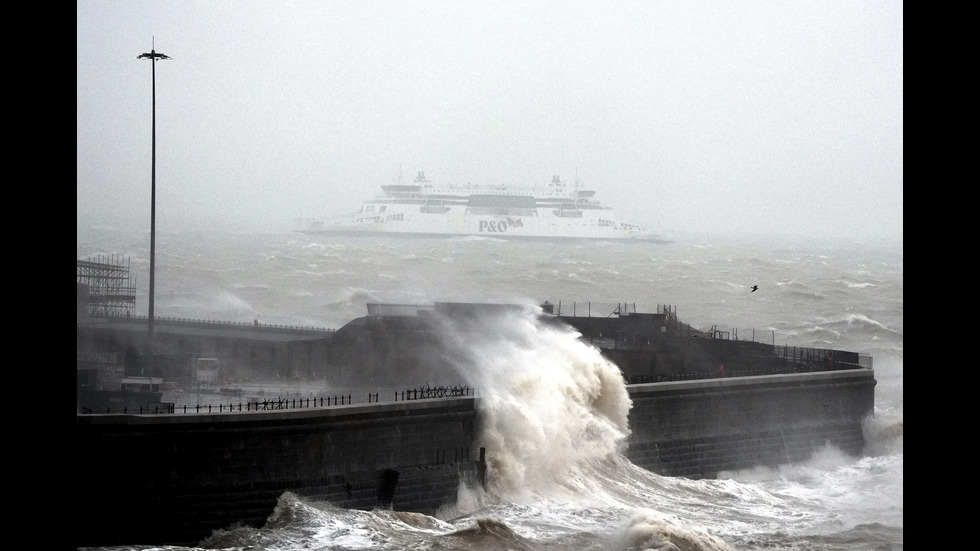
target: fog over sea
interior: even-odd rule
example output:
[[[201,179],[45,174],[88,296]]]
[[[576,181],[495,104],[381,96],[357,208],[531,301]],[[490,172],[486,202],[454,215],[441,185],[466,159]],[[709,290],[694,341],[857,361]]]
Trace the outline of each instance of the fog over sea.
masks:
[[[535,305],[548,301],[566,313],[609,315],[619,302],[638,312],[654,312],[663,304],[674,308],[680,321],[698,328],[737,331],[738,337],[784,345],[839,349],[872,356],[877,383],[874,415],[865,421],[866,448],[862,457],[851,457],[828,445],[805,463],[724,473],[713,481],[663,477],[633,465],[620,454],[628,433],[629,398],[617,369],[571,333],[542,328],[529,318],[506,328],[494,328],[473,344],[478,362],[458,382],[473,384],[485,404],[480,412],[489,431],[480,437],[492,462],[487,489],[461,488],[457,499],[432,516],[385,510],[345,510],[285,493],[263,528],[229,527],[190,547],[137,545],[102,549],[368,550],[467,551],[650,550],[664,551],[821,550],[875,551],[903,549],[903,243],[675,235],[673,243],[574,243],[516,242],[485,238],[422,239],[365,237],[343,239],[284,233],[158,233],[156,240],[155,316],[335,328],[367,314],[366,303],[496,302]],[[137,315],[147,314],[149,278],[149,232],[133,233],[110,228],[87,228],[77,233],[77,259],[111,255],[128,259],[137,293]],[[270,388],[330,395],[329,375],[324,381],[269,381]]]

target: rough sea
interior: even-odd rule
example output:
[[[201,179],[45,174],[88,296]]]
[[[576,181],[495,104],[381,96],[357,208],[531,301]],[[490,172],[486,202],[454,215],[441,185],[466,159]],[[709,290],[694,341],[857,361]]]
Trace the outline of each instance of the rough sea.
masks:
[[[563,551],[568,550],[636,551],[818,550],[878,551],[903,550],[903,243],[760,238],[737,239],[726,236],[674,237],[673,243],[574,243],[516,242],[482,238],[421,239],[312,237],[296,233],[158,233],[156,240],[155,316],[336,329],[367,312],[367,303],[428,304],[445,301],[556,305],[562,312],[605,316],[622,303],[632,311],[652,312],[669,305],[681,321],[705,330],[715,325],[743,339],[858,352],[872,357],[877,382],[874,415],[865,421],[866,450],[857,458],[828,446],[803,463],[722,473],[716,480],[693,480],[660,476],[631,464],[620,453],[629,429],[626,417],[631,404],[617,370],[571,334],[557,334],[528,323],[492,337],[476,357],[484,357],[477,390],[486,403],[484,445],[493,462],[486,491],[465,487],[434,516],[385,510],[345,510],[285,493],[263,528],[227,527],[192,547],[134,545],[103,550],[195,549],[356,551],[361,550]],[[135,233],[108,228],[78,229],[77,259],[128,259],[137,293],[137,315],[148,313],[149,232]],[[328,381],[268,381],[268,391],[330,394]],[[598,392],[609,399],[590,402],[582,398]]]

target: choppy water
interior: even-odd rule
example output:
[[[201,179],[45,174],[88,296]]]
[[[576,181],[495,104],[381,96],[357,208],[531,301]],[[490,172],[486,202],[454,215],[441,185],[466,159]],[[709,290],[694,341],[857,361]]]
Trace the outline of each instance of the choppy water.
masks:
[[[352,238],[332,241],[295,234],[158,234],[155,316],[336,328],[365,314],[368,302],[428,304],[437,301],[501,302],[533,305],[548,301],[568,310],[604,315],[623,302],[645,313],[670,304],[684,323],[737,331],[739,338],[854,351],[873,356],[877,381],[875,415],[866,421],[867,448],[863,457],[850,457],[829,446],[804,464],[727,473],[713,481],[661,477],[630,464],[618,452],[628,431],[629,398],[615,369],[573,335],[538,326],[530,320],[483,332],[492,338],[471,342],[475,366],[468,381],[480,389],[488,431],[481,436],[491,462],[489,491],[466,488],[435,517],[392,511],[350,511],[285,494],[263,528],[228,528],[199,543],[195,549],[446,550],[831,550],[897,550],[903,548],[903,255],[902,243],[740,241],[716,237],[679,238],[673,244],[615,243],[572,244],[524,243],[477,238],[438,240]],[[77,233],[77,258],[111,254],[129,257],[140,296],[137,313],[146,314],[150,237],[94,227]],[[302,382],[280,381],[281,390],[307,391]],[[152,549],[139,545],[117,549]]]

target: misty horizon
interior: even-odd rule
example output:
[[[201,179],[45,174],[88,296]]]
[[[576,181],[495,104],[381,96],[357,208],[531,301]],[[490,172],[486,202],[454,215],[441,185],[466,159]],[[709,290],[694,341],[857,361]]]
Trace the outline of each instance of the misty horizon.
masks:
[[[143,2],[77,1],[77,226],[149,231],[152,127],[151,62],[136,56],[154,49],[173,58],[156,62],[156,226],[158,231],[291,231],[299,218],[323,219],[353,211],[401,173],[408,180],[419,170],[438,183],[545,185],[554,175],[589,188],[623,220],[668,235],[693,233],[902,240],[903,230],[903,10],[901,4],[857,2],[806,5],[766,2],[743,5],[591,2],[470,3]]]

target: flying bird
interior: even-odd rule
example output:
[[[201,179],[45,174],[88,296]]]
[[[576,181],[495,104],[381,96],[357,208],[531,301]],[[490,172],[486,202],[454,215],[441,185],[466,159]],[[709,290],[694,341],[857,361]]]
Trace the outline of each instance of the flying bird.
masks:
[[[758,285],[753,285],[750,292],[754,292],[758,290]]]
[[[156,52],[152,49],[150,53],[144,53],[137,56],[137,59],[172,59],[172,58],[162,53]]]

